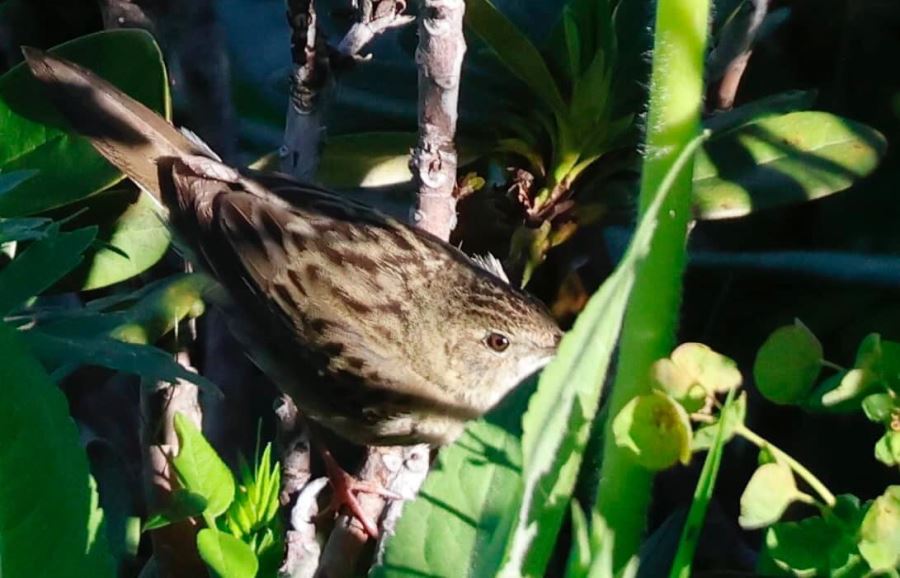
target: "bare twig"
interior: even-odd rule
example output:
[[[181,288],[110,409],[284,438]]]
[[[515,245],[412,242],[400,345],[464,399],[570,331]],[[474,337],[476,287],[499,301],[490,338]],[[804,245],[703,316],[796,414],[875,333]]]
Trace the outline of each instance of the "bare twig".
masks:
[[[276,413],[278,421],[278,448],[282,466],[282,482],[280,501],[287,518],[286,546],[285,557],[279,572],[279,578],[308,578],[313,576],[319,563],[321,549],[317,540],[314,518],[318,510],[316,497],[327,481],[323,478],[311,480],[309,432],[296,406],[288,395],[280,398]]]
[[[392,28],[401,27],[414,21],[415,17],[404,14],[406,7],[406,0],[359,0],[358,4],[356,21],[338,45],[337,50],[341,55],[353,58],[368,58],[360,57],[360,53],[365,46],[378,35]]]
[[[411,169],[418,186],[418,197],[412,220],[419,227],[443,239],[448,239],[456,223],[456,200],[454,193],[456,183],[457,155],[454,143],[461,68],[466,47],[463,31],[464,0],[420,0],[419,44],[415,53],[419,71],[418,81],[419,99],[418,109],[419,139],[410,162]]]
[[[715,96],[715,107],[720,110],[727,110],[732,107],[742,77],[751,56],[758,32],[768,12],[769,0],[750,0],[750,8],[737,14],[723,27],[718,44],[709,57],[709,74],[710,84],[720,80]]]
[[[281,170],[305,181],[313,181],[319,162],[323,128],[322,94],[330,77],[330,70],[325,43],[317,26],[317,17],[314,4],[311,0],[287,0],[287,18],[291,28],[291,50],[293,65],[291,79],[290,100],[287,113],[283,145],[279,151]]]

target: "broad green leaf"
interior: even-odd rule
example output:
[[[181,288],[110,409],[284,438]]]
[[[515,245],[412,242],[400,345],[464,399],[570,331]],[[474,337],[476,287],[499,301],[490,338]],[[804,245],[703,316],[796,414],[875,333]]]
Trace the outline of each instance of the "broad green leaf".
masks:
[[[875,499],[865,515],[860,530],[859,550],[865,560],[873,570],[886,572],[900,568],[900,486],[894,485],[888,487],[883,495]]]
[[[318,180],[329,187],[340,188],[388,186],[408,182],[413,178],[409,168],[410,152],[416,145],[417,137],[416,133],[394,132],[360,133],[328,137],[323,148],[317,175]]]
[[[774,403],[783,404],[797,403],[806,398],[813,387],[820,372],[823,351],[819,340],[801,323],[797,322],[793,325],[783,326],[771,334],[758,351],[753,368],[753,372],[757,388],[761,394]]]
[[[522,447],[525,483],[522,502],[500,576],[543,575],[574,484],[597,407],[612,353],[616,343],[637,270],[648,254],[655,230],[660,209],[679,174],[692,157],[704,136],[694,139],[682,150],[660,182],[658,193],[647,207],[636,229],[630,245],[615,271],[591,298],[572,329],[563,339],[555,359],[549,364],[540,377],[538,388],[523,419]]]
[[[0,321],[0,350],[4,355],[0,368],[0,477],[0,574],[5,577],[54,578],[113,578],[115,574],[102,523],[102,513],[77,428],[70,416],[65,396],[50,379],[13,329]]]
[[[441,451],[416,500],[406,505],[397,525],[395,535],[388,540],[381,564],[373,570],[372,575],[381,578],[413,574],[478,578],[495,575],[500,564],[515,511],[521,496],[521,415],[534,388],[524,384],[487,416],[470,424],[457,442]]]
[[[0,318],[48,288],[79,264],[83,258],[83,253],[93,241],[97,233],[95,226],[66,233],[59,233],[55,230],[50,230],[45,238],[37,240],[11,262],[0,270]]]
[[[694,204],[697,217],[703,219],[719,219],[743,216],[764,209],[788,205],[820,198],[845,189],[875,169],[886,152],[886,141],[882,135],[868,126],[823,112],[797,112],[784,115],[768,117],[712,137],[697,157],[694,170]]]
[[[197,546],[201,558],[208,566],[213,578],[254,578],[258,569],[258,560],[249,545],[230,535],[213,528],[204,528],[197,534]]]
[[[755,471],[742,494],[740,502],[741,512],[739,519],[740,525],[746,529],[756,529],[771,525],[778,521],[789,505],[798,497],[799,493],[790,467],[780,462],[765,463]]]
[[[868,569],[857,550],[856,537],[863,516],[857,499],[851,496],[838,496],[838,502],[831,514],[825,518],[817,516],[804,519],[798,522],[783,522],[775,524],[767,530],[758,568],[759,573],[766,576],[787,574],[794,576],[865,576]]]
[[[465,22],[491,49],[506,68],[527,85],[541,102],[557,115],[563,115],[566,108],[558,88],[541,54],[528,38],[488,0],[470,0],[466,3]]]
[[[87,140],[69,134],[62,116],[57,112],[23,62],[0,77],[0,124],[3,128],[4,138],[0,140],[0,171],[37,170],[37,174],[11,191],[0,195],[0,217],[24,216],[72,203],[97,192],[122,179],[122,174],[95,152]],[[70,59],[91,69],[146,105],[168,117],[170,113],[168,84],[160,50],[150,34],[140,30],[115,30],[101,32],[81,37],[54,48],[50,52]]]
[[[219,516],[227,510],[235,495],[235,483],[231,472],[196,426],[182,414],[177,413],[174,420],[174,426],[179,442],[179,454],[171,460],[176,472],[185,489],[203,497],[207,503],[203,514],[212,518]]]
[[[145,523],[143,529],[144,532],[160,528],[194,517],[199,517],[207,508],[207,501],[205,497],[199,494],[183,489],[178,489],[172,495],[171,500],[165,511],[159,512],[150,516]]]
[[[649,394],[636,397],[626,404],[614,419],[612,429],[618,446],[626,449],[637,463],[646,468],[655,471],[666,469],[680,462],[686,464],[690,460],[692,431],[689,417],[683,407],[676,401],[664,393],[656,391]]]
[[[703,121],[705,128],[720,133],[738,128],[765,118],[805,110],[813,106],[816,94],[812,91],[792,90],[757,99],[727,111],[718,112]]]
[[[207,391],[222,395],[215,385],[203,376],[188,370],[177,362],[170,353],[149,345],[124,342],[110,337],[73,337],[44,333],[36,328],[23,332],[23,337],[38,357],[47,365],[57,368],[72,368],[84,365],[102,367],[151,379],[173,383],[183,380],[196,384]]]
[[[167,250],[171,236],[168,227],[159,215],[156,202],[146,193],[125,189],[106,191],[83,202],[66,207],[65,211],[83,211],[70,221],[72,227],[95,225],[99,227],[96,246],[86,253],[85,262],[63,281],[64,286],[80,290],[98,289],[131,278],[143,272],[159,261]]]

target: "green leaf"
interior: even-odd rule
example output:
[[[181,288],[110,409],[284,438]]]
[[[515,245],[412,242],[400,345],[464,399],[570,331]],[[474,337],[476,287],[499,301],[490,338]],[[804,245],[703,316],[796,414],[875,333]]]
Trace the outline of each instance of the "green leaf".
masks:
[[[742,377],[736,363],[731,359],[714,351],[706,345],[699,343],[684,343],[677,347],[670,356],[673,363],[682,368],[695,382],[699,384],[710,394],[729,392],[739,387],[742,382]]]
[[[171,236],[167,225],[158,213],[157,204],[148,194],[133,190],[110,190],[94,196],[87,200],[53,213],[61,217],[63,212],[82,211],[70,221],[72,227],[98,225],[98,238],[94,248],[86,253],[85,262],[63,281],[65,287],[80,290],[91,290],[114,284],[135,276],[145,271],[160,260],[169,246]]]
[[[867,369],[855,368],[845,373],[841,376],[837,387],[821,395],[821,404],[826,407],[832,407],[847,403],[863,395],[878,384],[878,378],[873,372]]]
[[[862,404],[862,408],[867,418],[872,422],[889,424],[891,419],[892,413],[898,409],[895,405],[894,399],[890,394],[884,393],[870,395],[863,399]]]
[[[201,559],[207,564],[214,578],[254,578],[258,569],[258,561],[250,546],[235,537],[212,528],[204,528],[197,534],[197,546]]]
[[[39,171],[31,170],[19,170],[11,172],[5,172],[0,175],[0,198],[5,194],[11,191],[24,182],[36,175]]]
[[[694,203],[696,216],[702,219],[719,219],[743,216],[764,209],[783,206],[820,198],[845,189],[874,170],[886,152],[886,141],[882,135],[868,126],[823,112],[797,112],[784,115],[769,117],[714,136],[697,157],[694,172]]]
[[[679,462],[685,464],[689,462],[691,453],[691,439],[692,433],[689,416],[681,405],[663,392],[655,392],[633,398],[614,419],[612,429],[617,445],[628,450],[635,461],[645,468],[655,471],[666,469]]]
[[[174,383],[181,379],[193,383],[211,392],[222,394],[215,385],[203,376],[188,370],[178,363],[171,354],[155,347],[142,344],[128,343],[112,338],[105,337],[91,338],[80,338],[49,334],[37,329],[32,329],[23,333],[24,339],[46,365],[59,366],[73,366],[88,365],[106,368],[142,376],[144,378]]]
[[[873,571],[889,572],[900,567],[900,485],[893,485],[888,487],[883,495],[875,499],[865,515],[860,530],[859,550],[862,555]]]
[[[692,450],[697,451],[713,448],[722,423],[723,444],[731,440],[737,427],[744,425],[747,409],[747,394],[743,392],[731,404],[724,407],[716,423],[704,426],[696,430],[693,437]]]
[[[48,235],[47,230],[52,220],[45,218],[27,218],[5,219],[0,218],[0,244],[17,241],[43,239]]]
[[[888,466],[892,466],[900,464],[900,431],[889,430],[876,442],[874,453],[877,460]]]
[[[84,308],[69,308],[47,312],[39,312],[40,322],[36,328],[43,333],[61,337],[85,338],[110,337],[129,343],[140,344],[150,344],[171,331],[183,320],[200,316],[204,310],[203,295],[215,286],[215,282],[203,274],[175,274],[147,285],[134,292],[88,302]]]
[[[521,416],[534,385],[532,381],[530,387],[524,384],[485,417],[469,424],[461,438],[451,446],[442,449],[417,498],[404,506],[404,511],[397,523],[396,532],[387,542],[382,562],[370,574],[380,578],[409,575],[447,576],[477,578],[496,575],[521,496]]]
[[[4,356],[0,369],[0,477],[0,543],[2,547],[0,574],[9,577],[27,577],[79,578],[84,577],[113,578],[115,574],[104,530],[95,487],[88,470],[88,462],[64,395],[49,378],[13,329],[0,321],[0,349]]]
[[[792,90],[757,99],[727,111],[719,112],[704,120],[703,124],[707,129],[720,133],[740,127],[769,117],[778,116],[807,109],[813,106],[816,94],[812,91]]]
[[[817,338],[801,323],[797,322],[793,325],[781,327],[771,334],[757,353],[753,369],[756,385],[761,394],[771,401],[778,404],[789,404],[796,403],[806,398],[813,387],[821,369],[822,347]]]
[[[67,133],[65,122],[46,97],[43,90],[31,76],[25,64],[19,64],[0,77],[0,111],[5,137],[0,140],[0,170],[9,171],[25,169],[38,170],[38,174],[0,197],[0,217],[24,216],[72,203],[97,192],[122,179],[122,174],[95,152],[87,140]],[[160,50],[150,34],[140,30],[116,30],[101,32],[81,37],[54,48],[49,51],[88,67],[132,96],[168,118],[170,109],[167,79]]]
[[[379,187],[409,182],[413,178],[409,168],[410,152],[417,144],[417,134],[410,132],[373,132],[333,136],[326,139],[317,173],[317,179],[327,186],[337,188],[366,187]]]
[[[858,552],[855,541],[861,515],[857,506],[854,512],[850,512],[846,520],[833,515],[825,518],[816,516],[796,522],[784,522],[775,524],[766,531],[764,549],[758,570],[762,575],[773,575],[776,569],[794,576],[863,576],[865,567]]]
[[[207,500],[202,495],[182,489],[178,489],[172,494],[171,501],[165,511],[154,514],[149,517],[145,523],[142,531],[148,531],[160,528],[194,517],[200,516],[207,508]]]
[[[704,387],[695,380],[688,370],[678,365],[669,358],[663,358],[655,362],[651,367],[651,377],[654,387],[675,399],[689,412],[695,412],[703,408],[710,394]]]
[[[74,231],[70,233],[58,233],[56,229],[49,230],[46,237],[36,241],[10,263],[0,270],[0,317],[4,316],[32,297],[41,293],[70,271],[82,261],[82,254],[93,241],[97,233],[97,229],[92,227]]]
[[[722,411],[722,416],[717,424],[708,427],[713,431],[711,440],[709,444],[710,450],[704,462],[682,532],[670,572],[670,578],[688,578],[691,574],[691,568],[695,550],[700,537],[708,508],[714,491],[723,451],[733,433],[730,416],[742,414],[745,410],[735,410],[738,403],[746,407],[746,395],[742,394],[736,403],[734,399],[735,389],[729,392]]]
[[[172,463],[185,489],[206,499],[207,504],[203,514],[213,518],[225,513],[235,496],[235,483],[231,472],[199,430],[184,414],[177,413],[174,420],[175,431],[178,437],[180,450],[177,456],[173,458]]]
[[[572,543],[565,573],[566,578],[585,578],[590,567],[592,557],[591,546],[591,538],[588,531],[588,522],[583,510],[576,499],[571,502]]]
[[[470,0],[466,3],[465,22],[489,47],[507,69],[524,82],[541,102],[557,115],[564,116],[566,107],[558,88],[541,54],[529,39],[488,0]]]
[[[762,465],[755,471],[743,493],[740,501],[741,513],[739,519],[740,526],[747,529],[756,529],[771,525],[779,520],[789,505],[798,498],[799,493],[790,467],[780,462],[773,462]]]

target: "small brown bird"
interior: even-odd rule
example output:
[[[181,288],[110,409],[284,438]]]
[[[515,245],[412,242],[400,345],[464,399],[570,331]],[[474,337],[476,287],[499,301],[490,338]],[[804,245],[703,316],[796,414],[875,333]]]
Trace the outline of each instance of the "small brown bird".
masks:
[[[209,272],[226,290],[232,330],[251,358],[312,420],[352,442],[368,445],[449,444],[460,434],[467,420],[481,416],[526,377],[545,365],[553,356],[562,333],[541,303],[508,285],[500,271],[490,271],[445,242],[368,207],[302,183],[286,175],[235,169],[226,165],[199,139],[181,130],[91,72],[62,58],[25,48],[28,66],[74,129],[89,140],[101,154],[160,202],[162,213],[168,217],[190,261]]]

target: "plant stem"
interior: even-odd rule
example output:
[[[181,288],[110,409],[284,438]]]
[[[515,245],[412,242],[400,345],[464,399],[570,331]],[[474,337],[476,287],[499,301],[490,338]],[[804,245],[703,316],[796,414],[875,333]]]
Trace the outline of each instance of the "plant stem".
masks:
[[[463,32],[463,18],[465,7],[464,0],[420,0],[419,31],[419,43],[415,53],[418,67],[418,142],[409,163],[418,187],[418,195],[412,221],[418,227],[442,239],[448,239],[456,223],[456,199],[454,195],[456,186],[457,154],[454,143],[458,113],[457,109],[462,63],[466,48]]]
[[[748,428],[742,423],[735,428],[735,433],[746,439],[761,449],[769,451],[775,458],[784,462],[812,488],[823,500],[829,508],[833,508],[836,503],[836,498],[819,479],[812,474],[808,469],[782,450],[771,443]]]
[[[650,392],[649,368],[654,361],[669,354],[673,344],[681,299],[681,277],[684,269],[687,231],[691,213],[692,165],[688,164],[679,174],[662,208],[653,244],[637,275],[622,334],[619,369],[609,403],[609,417],[605,426],[604,455],[596,507],[615,534],[614,570],[620,570],[637,551],[644,531],[654,474],[635,463],[616,443],[610,428],[614,418],[633,397]],[[659,193],[663,179],[684,149],[699,132],[703,90],[703,68],[709,7],[709,0],[660,0],[657,7],[654,61],[650,93],[650,105],[640,200],[641,212],[645,211]]]

